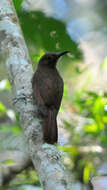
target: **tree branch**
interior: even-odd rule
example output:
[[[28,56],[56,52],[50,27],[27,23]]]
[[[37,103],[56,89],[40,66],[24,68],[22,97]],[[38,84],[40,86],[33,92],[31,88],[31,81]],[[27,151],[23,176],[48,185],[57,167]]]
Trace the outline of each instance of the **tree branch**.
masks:
[[[6,65],[10,82],[11,82],[13,98],[13,104],[16,110],[20,114],[20,119],[24,133],[28,142],[29,148],[29,152],[35,168],[39,176],[43,189],[48,190],[66,190],[70,189],[68,181],[68,177],[65,169],[61,161],[61,155],[57,149],[54,145],[43,144],[42,139],[42,126],[40,121],[37,117],[36,111],[32,103],[32,93],[31,80],[33,73],[32,66],[29,58],[28,53],[18,22],[13,5],[11,0],[0,0],[0,43],[1,51],[4,56],[5,52],[6,61]]]
[[[29,167],[33,166],[32,163],[32,162],[28,154],[27,153],[23,153],[19,151],[7,151],[5,152],[1,152],[0,155],[0,161],[3,161],[1,160],[5,161],[6,159],[10,159],[14,161],[15,163],[10,165],[6,164],[8,165],[5,164],[1,165],[0,170],[0,184],[1,186],[5,185],[18,174],[24,170],[29,168]]]

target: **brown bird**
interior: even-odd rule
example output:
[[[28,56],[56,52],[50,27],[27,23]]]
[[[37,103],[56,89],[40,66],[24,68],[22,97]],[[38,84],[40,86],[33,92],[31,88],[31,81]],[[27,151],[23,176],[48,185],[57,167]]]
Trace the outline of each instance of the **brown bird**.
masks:
[[[56,143],[58,138],[57,121],[57,116],[60,106],[63,94],[63,85],[64,87],[63,81],[59,73],[56,68],[56,65],[59,58],[63,55],[69,52],[70,51],[62,51],[64,52],[57,53],[51,52],[44,55],[40,60],[36,71],[33,76],[32,81],[33,94],[34,100],[38,107],[38,113],[42,116],[43,120],[43,136],[44,142],[46,142],[50,144],[52,144]]]

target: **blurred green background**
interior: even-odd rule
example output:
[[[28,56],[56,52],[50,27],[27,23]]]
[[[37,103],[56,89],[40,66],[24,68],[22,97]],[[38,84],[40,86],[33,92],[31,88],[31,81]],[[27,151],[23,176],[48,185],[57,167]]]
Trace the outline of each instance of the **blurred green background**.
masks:
[[[44,1],[30,0],[13,0],[19,20],[20,24],[29,52],[34,71],[35,71],[38,61],[43,54],[47,52],[59,52],[65,50],[70,50],[72,53],[63,57],[58,64],[57,67],[64,80],[65,85],[63,99],[58,117],[59,131],[59,139],[58,148],[64,153],[63,160],[65,165],[69,171],[73,181],[71,190],[91,190],[92,188],[90,180],[94,176],[107,175],[107,93],[107,55],[106,51],[107,45],[107,21],[106,16],[107,2],[106,0],[100,1],[101,0],[86,1],[78,0],[74,1],[66,0],[48,0]],[[7,168],[15,164],[20,164],[24,161],[24,156],[28,157],[28,152],[22,130],[21,128],[18,114],[14,112],[14,110],[11,104],[11,89],[5,69],[4,63],[2,58],[0,66],[0,158],[1,166]],[[15,173],[11,179],[7,180],[1,188],[19,190],[42,189],[38,178],[31,163],[28,167],[25,168],[16,175]]]

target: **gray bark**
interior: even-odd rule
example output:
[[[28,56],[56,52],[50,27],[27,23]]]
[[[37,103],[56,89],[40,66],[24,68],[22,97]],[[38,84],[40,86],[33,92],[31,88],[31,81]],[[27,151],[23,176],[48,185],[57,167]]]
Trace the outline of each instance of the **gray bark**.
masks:
[[[58,150],[57,147],[53,145],[43,144],[42,139],[42,125],[40,121],[36,115],[36,109],[33,105],[32,100],[32,94],[31,79],[33,74],[32,65],[31,65],[27,49],[20,29],[15,11],[11,0],[0,0],[0,44],[1,50],[0,54],[1,54],[5,57],[6,65],[10,82],[12,87],[13,103],[15,110],[19,113],[20,117],[21,124],[26,138],[28,143],[30,155],[35,168],[38,174],[39,178],[44,190],[66,190],[70,189],[68,177],[66,173],[66,169],[64,167],[61,161],[61,154]]]

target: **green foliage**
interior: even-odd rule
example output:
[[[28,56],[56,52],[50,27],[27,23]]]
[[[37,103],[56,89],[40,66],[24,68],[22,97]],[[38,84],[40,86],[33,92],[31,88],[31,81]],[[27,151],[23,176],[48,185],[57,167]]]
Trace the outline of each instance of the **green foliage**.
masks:
[[[63,146],[59,146],[59,149],[69,153],[73,155],[74,157],[78,155],[79,153],[79,151],[77,147],[75,146],[69,147]]]
[[[103,145],[107,145],[107,132],[106,128],[107,122],[107,97],[105,93],[101,94],[102,95],[92,92],[79,91],[76,95],[74,101],[79,112],[81,114],[85,117],[93,119],[92,120],[92,122],[85,125],[84,128],[84,132],[88,134],[91,134],[92,136],[97,138]]]
[[[0,102],[0,113],[2,114],[6,113],[6,108],[2,102]]]
[[[46,52],[53,51],[71,50],[73,57],[78,58],[80,59],[82,56],[82,54],[78,48],[78,44],[77,44],[73,41],[71,39],[67,33],[66,31],[66,27],[64,23],[55,19],[54,18],[45,16],[46,15],[39,11],[26,12],[28,11],[19,10],[21,11],[17,11],[19,18],[20,23],[22,28],[25,39],[28,44],[28,48],[32,48],[30,52],[30,56],[34,59],[35,51],[37,55],[40,54],[41,49]]]
[[[64,100],[68,98],[68,90],[66,85],[64,85],[64,87],[63,98]],[[62,112],[64,109],[64,107],[61,103],[60,110],[58,111]]]
[[[86,154],[88,155],[83,154],[78,146],[73,146],[75,145],[67,147],[65,146],[59,147],[59,149],[67,153],[67,155],[70,159],[70,163],[66,163],[66,166],[71,170],[72,168],[74,178],[77,180],[79,180],[83,183],[88,184],[91,176],[96,174],[96,172],[95,168],[93,164],[93,155],[90,153]]]
[[[16,163],[12,160],[6,160],[2,162],[3,164],[10,165]]]
[[[86,143],[88,143],[88,138],[89,140],[89,144],[90,142],[94,142],[99,144],[103,147],[107,145],[107,93],[105,93],[99,94],[94,92],[82,90],[76,93],[74,98],[73,101],[73,106],[74,104],[76,110],[84,119],[86,118],[87,123],[83,124],[85,125],[80,127],[82,128],[78,130],[78,126],[73,123],[69,123],[68,121],[64,121],[64,123],[66,127],[69,132],[72,146],[70,147],[60,147],[60,149],[66,152],[70,160],[67,165],[67,167],[73,171],[73,175],[75,179],[80,181],[83,183],[88,184],[90,180],[91,176],[95,175],[97,174],[95,166],[96,161],[94,158],[96,153],[95,153],[90,150],[88,152],[88,148]],[[81,147],[87,147],[87,154],[81,151]]]
[[[1,125],[0,128],[0,132],[10,132],[16,135],[21,133],[22,135],[22,131],[20,127],[16,125]]]
[[[1,91],[5,90],[10,91],[11,88],[9,80],[5,79],[1,81],[0,82],[0,91]]]
[[[20,11],[21,9],[21,5],[23,1],[24,0],[13,0],[14,5],[16,9],[16,11]]]
[[[31,168],[27,169],[29,170],[25,170],[21,172],[21,173],[17,175],[15,179],[11,181],[9,185],[10,187],[15,185],[19,185],[22,184],[20,185],[29,184],[34,184],[40,186],[40,183],[36,172],[34,172],[36,171]]]
[[[6,115],[6,109],[5,105],[1,102],[0,103],[0,118],[1,118]]]
[[[106,56],[102,64],[101,65],[101,69],[105,71],[107,71],[107,58]]]
[[[6,83],[6,90],[10,90],[11,88],[11,86],[9,80],[7,80]]]
[[[90,162],[88,162],[85,166],[83,172],[83,180],[85,184],[88,184],[92,173],[94,173],[95,170],[93,164]]]
[[[35,65],[36,67],[35,62],[36,64],[45,53],[45,52],[42,48],[39,53],[40,54],[34,54],[36,53],[32,54],[31,55],[32,64],[34,69],[35,71]]]

